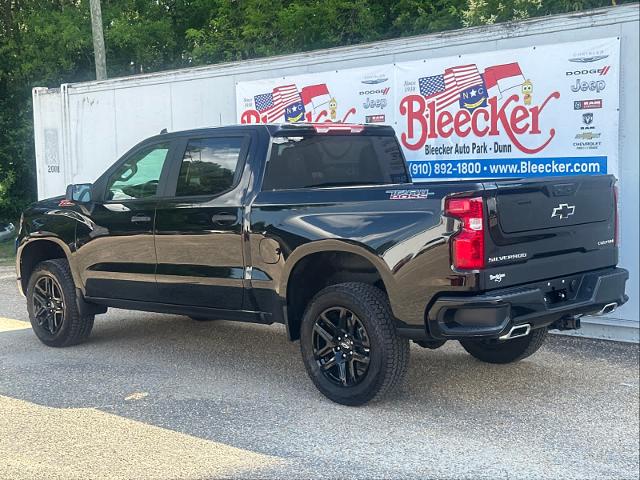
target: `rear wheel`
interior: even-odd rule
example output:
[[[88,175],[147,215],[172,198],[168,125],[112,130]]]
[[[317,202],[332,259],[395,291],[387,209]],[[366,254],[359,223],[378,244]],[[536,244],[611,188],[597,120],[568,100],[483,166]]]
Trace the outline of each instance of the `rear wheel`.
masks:
[[[361,405],[391,390],[400,383],[408,368],[409,350],[408,340],[397,336],[390,307],[386,295],[380,290],[370,285],[359,283],[344,283],[325,288],[314,297],[304,315],[301,328],[301,351],[306,370],[317,388],[332,401],[347,405]]]
[[[532,330],[527,336],[504,341],[492,339],[474,340],[459,340],[464,349],[475,358],[484,362],[498,364],[505,364],[521,360],[533,354],[541,347],[545,340],[548,332],[547,328]]]
[[[64,347],[80,343],[88,337],[92,329],[94,321],[94,315],[81,316],[77,307],[75,287],[67,261],[62,259],[55,259],[42,262],[36,266],[30,278],[26,292],[28,312],[33,330],[36,335],[44,344],[55,347]]]

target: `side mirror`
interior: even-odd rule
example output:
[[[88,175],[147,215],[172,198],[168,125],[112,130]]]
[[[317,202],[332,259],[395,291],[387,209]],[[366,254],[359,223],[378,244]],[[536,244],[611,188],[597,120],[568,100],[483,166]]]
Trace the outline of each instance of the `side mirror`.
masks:
[[[76,184],[68,185],[66,189],[65,200],[72,202],[83,203],[87,203],[91,202],[92,197],[91,193],[92,189],[92,184],[88,183],[86,184]]]

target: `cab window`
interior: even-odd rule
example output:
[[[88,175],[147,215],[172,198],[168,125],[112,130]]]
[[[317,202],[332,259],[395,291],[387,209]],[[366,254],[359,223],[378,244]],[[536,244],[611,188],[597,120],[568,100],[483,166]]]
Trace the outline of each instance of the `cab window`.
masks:
[[[176,196],[181,197],[186,196],[217,195],[233,187],[237,175],[238,165],[244,137],[212,137],[212,138],[189,139],[181,165],[177,185]]]
[[[161,144],[146,148],[134,154],[122,164],[110,178],[108,183],[106,200],[121,200],[142,199],[156,196],[160,177],[169,151],[169,144]]]
[[[262,187],[263,191],[272,190],[361,185],[390,184],[405,183],[410,181],[403,156],[396,138],[392,136],[356,135],[309,135],[311,136],[277,137],[273,139],[271,153]]]

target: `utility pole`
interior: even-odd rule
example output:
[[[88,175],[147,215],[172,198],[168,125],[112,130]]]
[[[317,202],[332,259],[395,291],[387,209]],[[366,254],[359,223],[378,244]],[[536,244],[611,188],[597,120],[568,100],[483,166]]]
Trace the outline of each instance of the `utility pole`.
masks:
[[[96,76],[96,80],[103,80],[107,79],[105,46],[104,40],[102,19],[101,6],[100,0],[90,0],[90,7],[92,28]]]

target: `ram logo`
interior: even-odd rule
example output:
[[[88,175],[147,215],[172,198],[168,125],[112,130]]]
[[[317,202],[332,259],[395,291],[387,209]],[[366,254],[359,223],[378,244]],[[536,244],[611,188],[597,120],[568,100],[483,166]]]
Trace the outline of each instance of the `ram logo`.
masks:
[[[506,276],[507,275],[503,273],[499,273],[497,274],[490,274],[489,276],[489,280],[491,281],[495,281],[496,283],[500,283]]]

